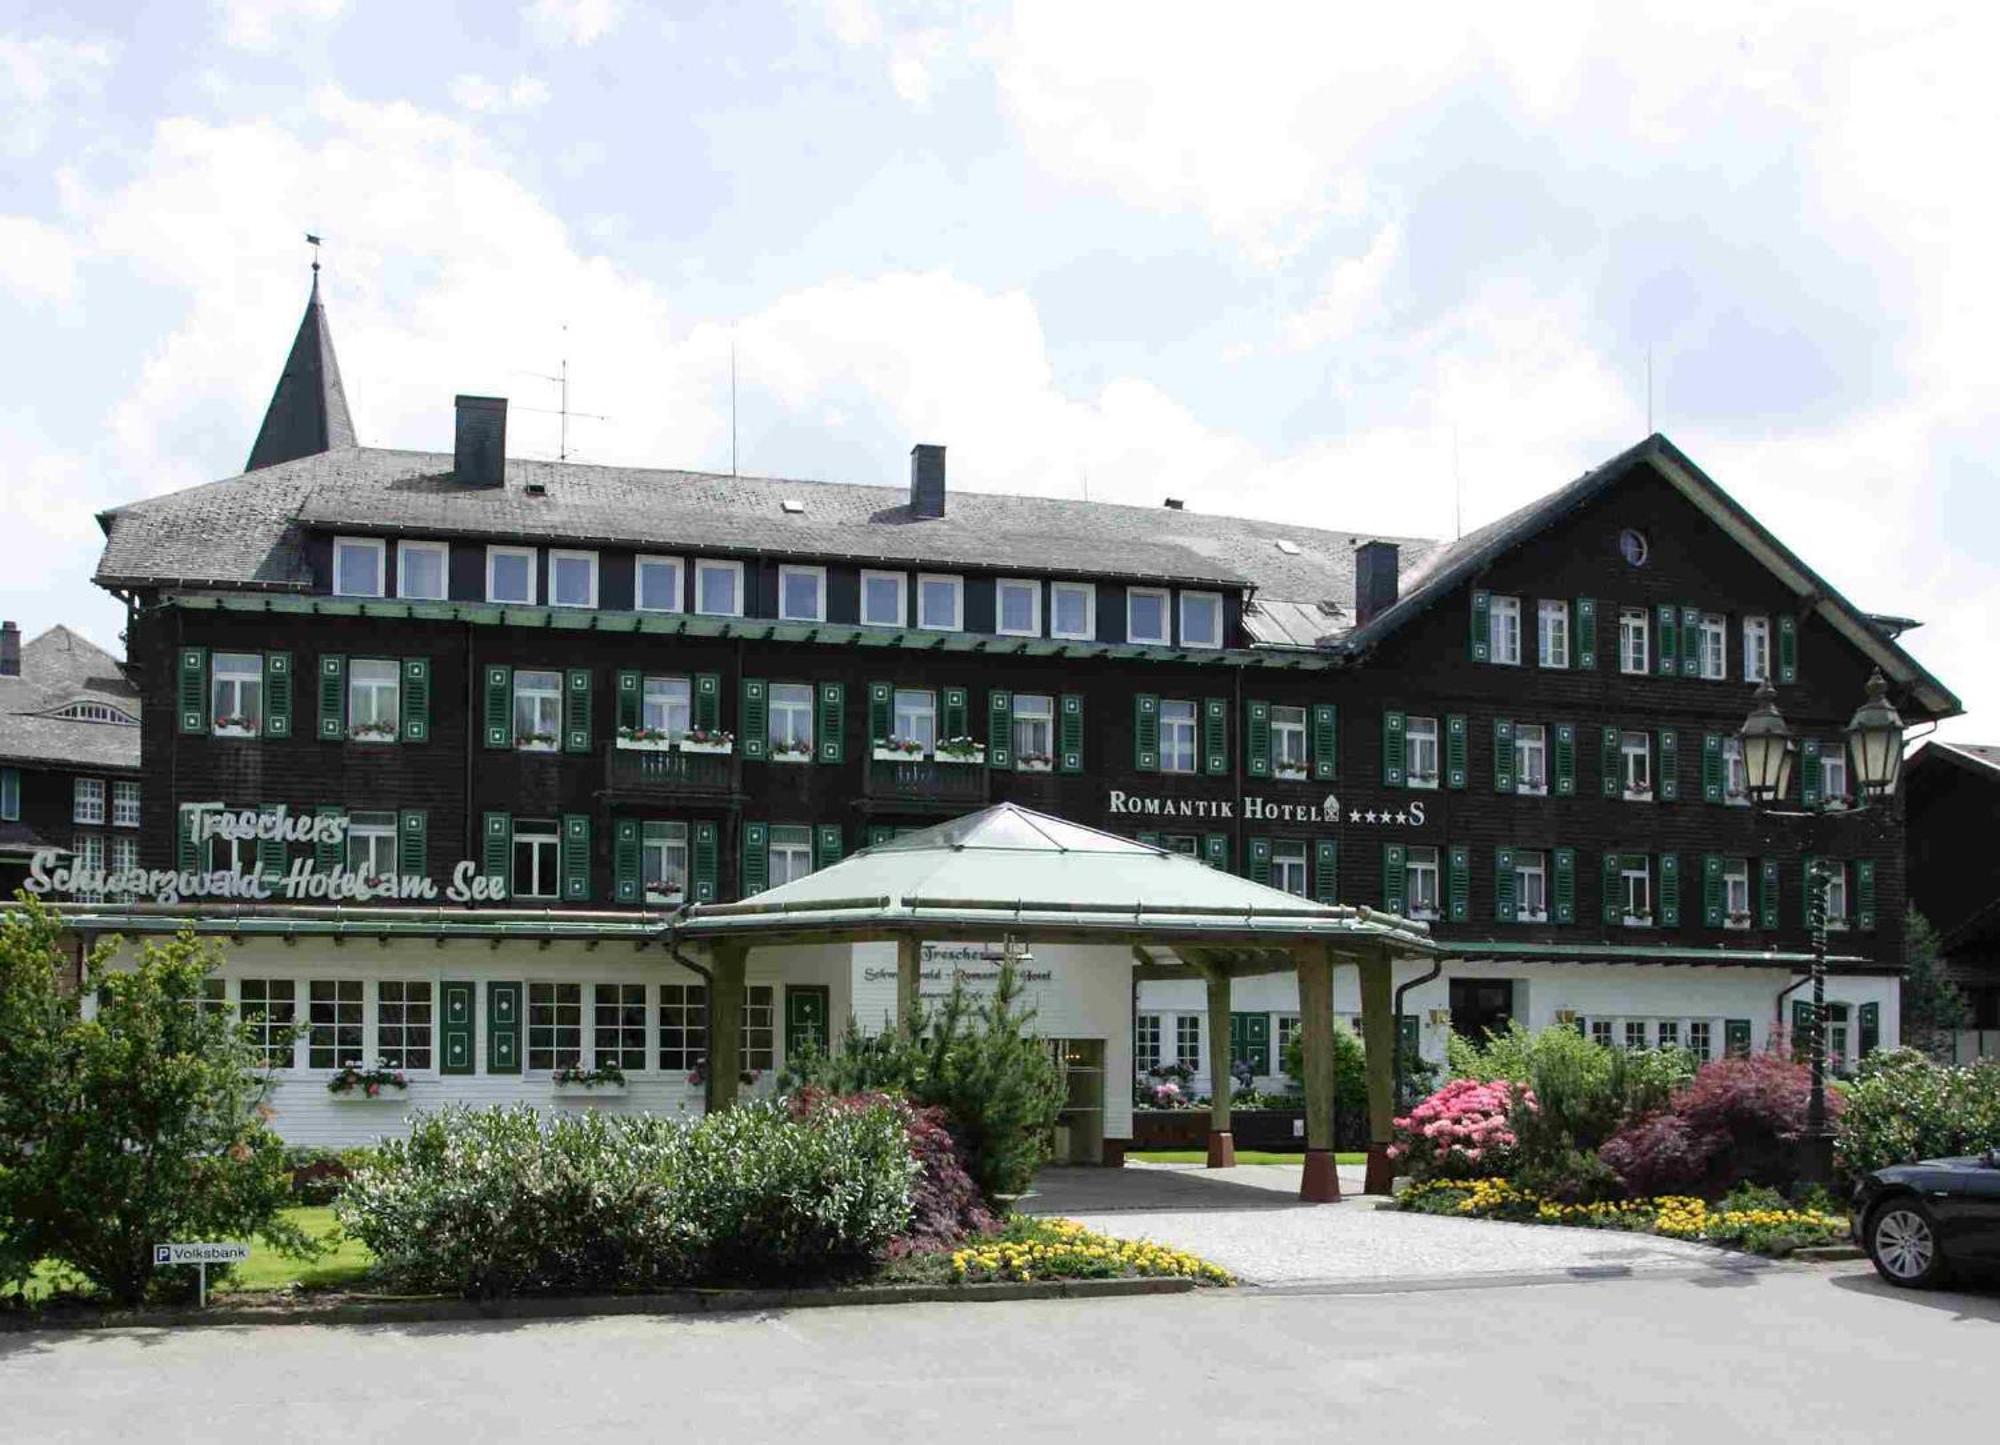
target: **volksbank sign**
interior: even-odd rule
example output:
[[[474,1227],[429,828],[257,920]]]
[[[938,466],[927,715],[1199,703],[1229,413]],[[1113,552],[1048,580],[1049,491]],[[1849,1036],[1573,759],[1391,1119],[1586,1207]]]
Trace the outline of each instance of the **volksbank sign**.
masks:
[[[1316,803],[1283,802],[1249,794],[1236,799],[1182,798],[1141,795],[1110,788],[1106,806],[1110,815],[1162,821],[1244,821],[1273,823],[1328,824],[1342,823],[1420,827],[1428,820],[1423,799],[1401,801],[1395,809],[1350,807],[1344,816],[1339,798],[1331,793]]]

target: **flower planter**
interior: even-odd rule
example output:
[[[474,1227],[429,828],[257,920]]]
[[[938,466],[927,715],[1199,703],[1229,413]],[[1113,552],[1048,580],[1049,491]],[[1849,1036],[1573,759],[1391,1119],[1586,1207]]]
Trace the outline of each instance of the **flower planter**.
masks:
[[[770,755],[770,759],[773,763],[790,764],[810,764],[813,760],[813,754],[809,751],[800,752],[796,751],[789,751],[783,752],[773,751]]]
[[[1274,777],[1281,781],[1307,781],[1309,776],[1308,769],[1302,768],[1276,767],[1274,771]]]
[[[670,893],[647,891],[644,896],[644,902],[649,905],[657,906],[678,907],[685,901],[685,890],[677,890]]]
[[[361,1088],[328,1093],[330,1100],[336,1104],[372,1104],[395,1101],[400,1103],[407,1095],[407,1087],[399,1088],[385,1086],[372,1094]]]
[[[1018,758],[1017,763],[1017,770],[1026,773],[1048,773],[1052,771],[1053,765],[1049,759],[1041,758]]]
[[[872,749],[872,758],[876,761],[911,763],[925,761],[925,755],[920,749],[908,750],[877,745]]]
[[[546,738],[517,736],[515,740],[516,750],[521,752],[552,753],[558,749],[555,738]]]
[[[984,747],[968,752],[959,752],[949,753],[940,751],[934,754],[934,761],[940,764],[978,766],[984,766],[986,759]]]
[[[672,750],[673,745],[672,739],[665,737],[640,739],[621,737],[617,741],[616,747],[625,750],[663,752]]]
[[[622,1097],[627,1093],[628,1085],[624,1082],[583,1083],[579,1082],[557,1082],[552,1085],[554,1094],[560,1097]]]
[[[697,741],[681,738],[676,745],[680,752],[692,754],[729,755],[733,750],[733,740],[725,741]]]
[[[258,736],[257,727],[217,722],[212,729],[212,736],[231,738],[254,738]]]

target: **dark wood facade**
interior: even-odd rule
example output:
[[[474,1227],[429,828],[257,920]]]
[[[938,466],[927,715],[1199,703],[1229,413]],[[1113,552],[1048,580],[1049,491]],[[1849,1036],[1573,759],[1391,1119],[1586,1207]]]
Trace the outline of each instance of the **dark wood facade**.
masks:
[[[2000,853],[1988,844],[2000,822],[2000,754],[1991,748],[1928,744],[1911,759],[1905,773],[1912,906],[1937,929],[1942,957],[1972,1006],[1971,1028],[2000,1030]]]

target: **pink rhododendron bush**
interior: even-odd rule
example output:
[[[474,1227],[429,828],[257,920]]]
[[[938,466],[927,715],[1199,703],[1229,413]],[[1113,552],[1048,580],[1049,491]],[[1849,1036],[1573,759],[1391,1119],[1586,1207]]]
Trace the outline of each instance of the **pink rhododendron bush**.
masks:
[[[1516,1110],[1534,1113],[1538,1108],[1533,1090],[1523,1085],[1461,1078],[1450,1082],[1415,1106],[1408,1115],[1394,1120],[1395,1138],[1389,1152],[1401,1171],[1419,1182],[1436,1178],[1467,1179],[1506,1175],[1515,1164],[1520,1141],[1513,1121]]]

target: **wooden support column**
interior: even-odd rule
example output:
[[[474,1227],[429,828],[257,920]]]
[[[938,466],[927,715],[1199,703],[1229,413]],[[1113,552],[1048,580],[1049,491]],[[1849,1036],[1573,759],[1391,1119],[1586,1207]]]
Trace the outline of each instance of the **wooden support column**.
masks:
[[[718,944],[713,948],[708,1019],[709,1026],[705,1104],[711,1113],[732,1107],[736,1102],[743,1064],[742,1049],[746,948],[739,944]]]
[[[1332,1202],[1341,1198],[1334,1153],[1333,1122],[1334,1074],[1332,952],[1320,944],[1301,945],[1296,954],[1300,1006],[1306,1116],[1306,1150],[1300,1198],[1309,1202]]]
[[[896,1012],[891,1025],[896,1029],[901,1029],[909,1018],[914,1005],[920,997],[920,969],[921,943],[916,937],[898,937],[896,941],[897,955]]]
[[[1231,979],[1225,965],[1199,964],[1207,980],[1209,1059],[1211,1082],[1211,1123],[1208,1141],[1206,1168],[1233,1168],[1236,1161],[1232,1130],[1231,1101],[1233,1079],[1230,1069]]]
[[[1366,1064],[1369,1137],[1364,1188],[1366,1193],[1386,1195],[1392,1192],[1393,1166],[1387,1152],[1393,1136],[1395,1024],[1392,1012],[1392,961],[1386,954],[1362,958],[1358,963]]]

